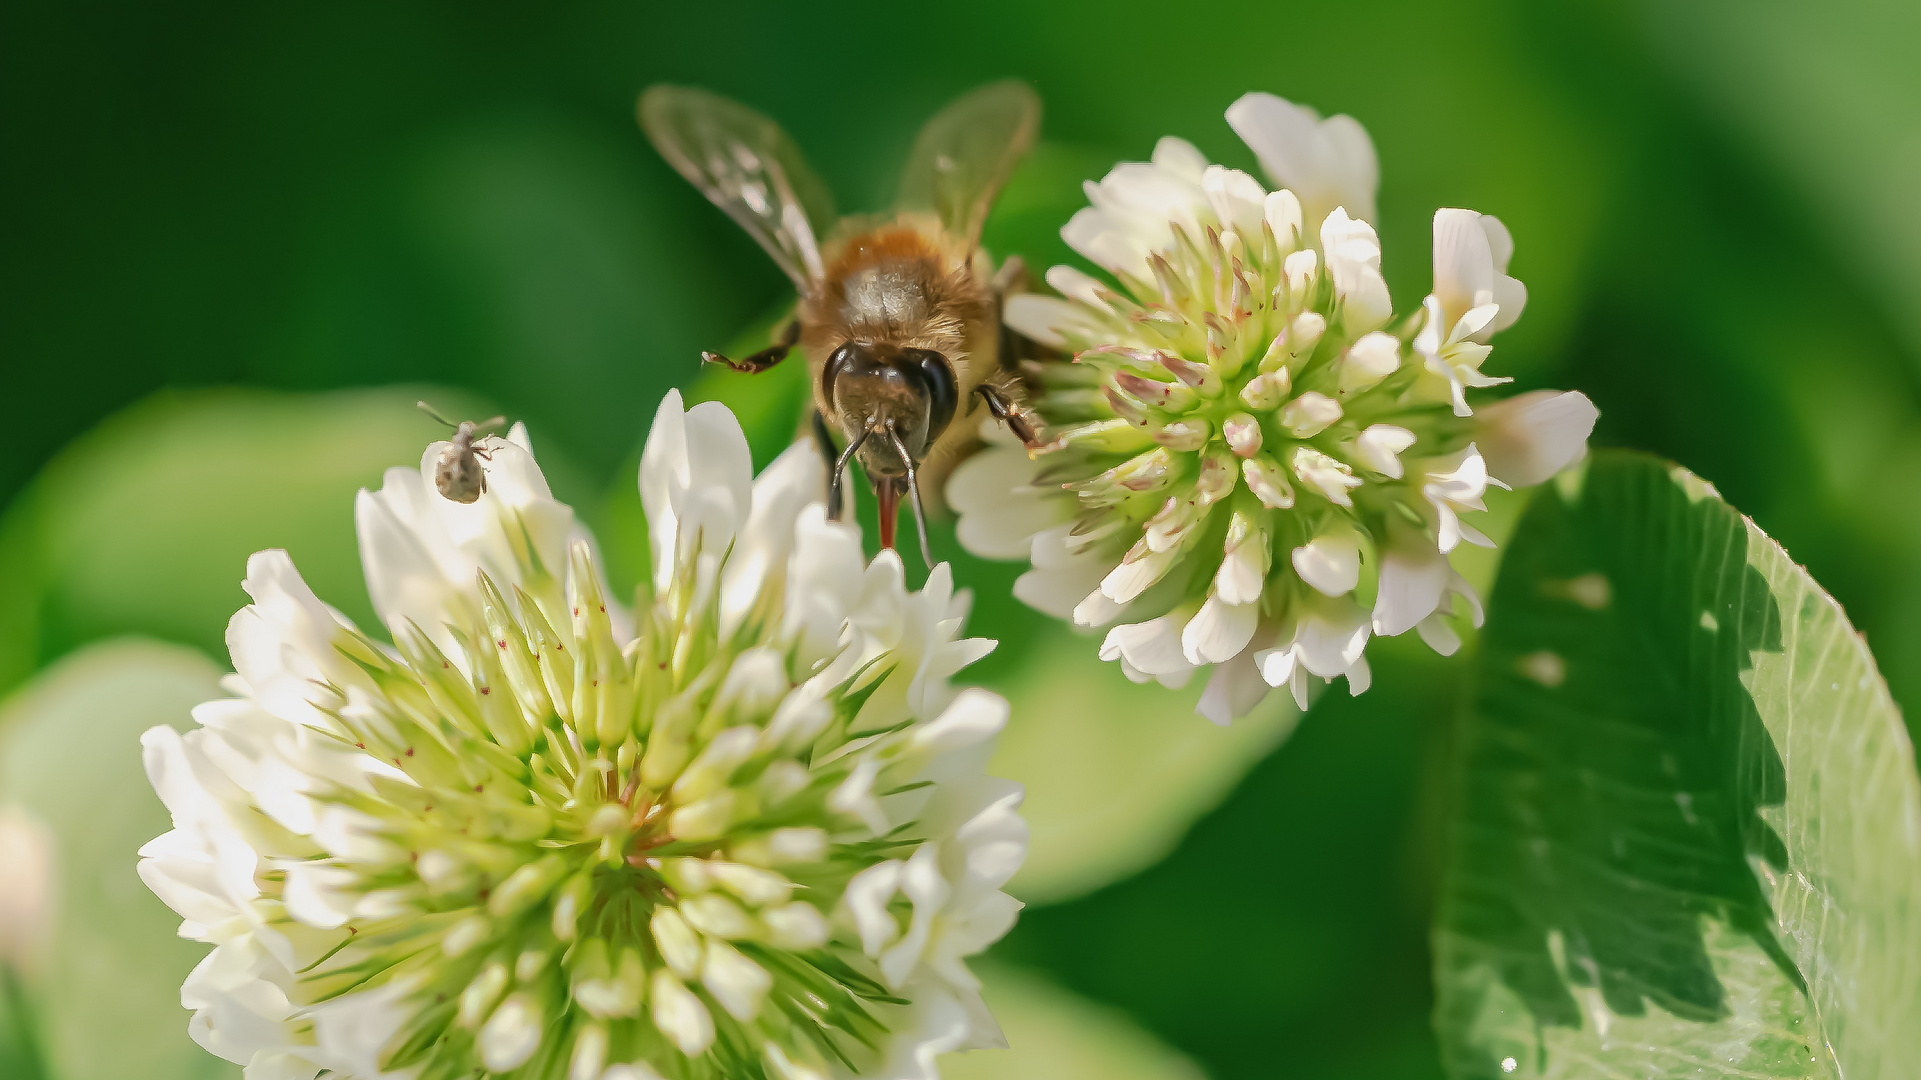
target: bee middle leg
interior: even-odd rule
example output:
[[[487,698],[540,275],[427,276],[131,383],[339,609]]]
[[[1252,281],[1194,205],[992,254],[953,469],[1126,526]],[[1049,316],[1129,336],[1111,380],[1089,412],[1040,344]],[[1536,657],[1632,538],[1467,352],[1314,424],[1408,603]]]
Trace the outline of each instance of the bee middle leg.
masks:
[[[778,333],[774,344],[741,360],[734,360],[718,353],[705,351],[701,354],[704,362],[722,364],[735,371],[755,375],[774,366],[783,360],[800,338],[801,327],[797,318],[791,318]]]

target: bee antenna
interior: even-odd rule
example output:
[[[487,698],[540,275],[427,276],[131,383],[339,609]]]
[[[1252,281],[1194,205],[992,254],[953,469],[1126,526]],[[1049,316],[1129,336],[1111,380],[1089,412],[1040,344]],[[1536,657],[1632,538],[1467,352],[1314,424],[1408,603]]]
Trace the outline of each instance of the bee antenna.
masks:
[[[926,527],[924,508],[918,486],[916,465],[900,437],[892,420],[887,423],[886,430],[890,440],[906,469],[906,477],[924,565],[931,571],[934,565]]]
[[[435,420],[452,429],[458,430],[458,425],[448,420],[437,412],[423,399],[417,402],[417,407]]]
[[[843,479],[849,462],[871,433],[870,428],[862,431],[856,438],[852,439],[836,460],[829,484],[829,499],[830,519],[839,521],[842,502],[842,489]]]

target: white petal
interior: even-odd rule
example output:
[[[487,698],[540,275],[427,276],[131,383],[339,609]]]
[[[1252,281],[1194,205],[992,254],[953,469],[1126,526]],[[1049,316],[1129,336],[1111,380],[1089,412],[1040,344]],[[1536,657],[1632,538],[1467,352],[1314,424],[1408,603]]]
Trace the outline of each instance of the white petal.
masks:
[[[1231,605],[1214,596],[1208,599],[1183,630],[1181,639],[1184,658],[1195,666],[1223,662],[1239,655],[1251,640],[1258,623],[1258,604]]]
[[[1389,424],[1373,424],[1355,438],[1354,456],[1363,465],[1394,479],[1404,476],[1404,468],[1399,458],[1400,454],[1412,446],[1416,440],[1415,434],[1406,428]]]
[[[1260,599],[1271,564],[1270,536],[1252,518],[1237,512],[1231,522],[1223,561],[1214,578],[1215,594],[1228,604],[1251,605]]]
[[[1117,619],[1126,611],[1129,605],[1117,603],[1107,597],[1104,593],[1097,590],[1091,592],[1073,609],[1072,618],[1075,625],[1083,627],[1099,627]]]
[[[645,441],[638,477],[644,513],[648,521],[656,588],[664,588],[677,564],[677,543],[679,531],[673,508],[671,489],[684,481],[687,469],[686,457],[685,414],[679,389],[671,389],[660,402]]]
[[[515,1069],[528,1060],[541,1044],[543,1018],[539,1004],[530,995],[516,993],[502,1002],[483,1026],[475,1038],[482,1062],[489,1071],[500,1073]]]
[[[1201,186],[1216,216],[1223,225],[1230,226],[1244,238],[1258,239],[1264,218],[1267,193],[1255,179],[1244,172],[1213,165],[1204,170]]]
[[[1002,316],[1007,325],[1036,342],[1058,349],[1073,348],[1072,341],[1084,341],[1097,337],[1104,328],[1101,319],[1081,304],[1038,294],[1022,293],[1008,297],[1003,308]]]
[[[1185,623],[1171,615],[1139,623],[1118,625],[1110,630],[1101,647],[1100,658],[1110,662],[1123,657],[1137,670],[1154,676],[1182,674],[1194,666],[1185,657],[1181,641]]]
[[[379,1054],[414,1012],[403,1005],[416,988],[415,979],[401,978],[370,991],[350,994],[310,1008],[317,1053],[316,1060],[325,1067],[348,1076],[380,1077],[383,1073],[379,1065]]]
[[[1336,597],[1352,592],[1358,584],[1360,567],[1360,535],[1351,529],[1338,529],[1316,537],[1307,544],[1293,549],[1292,563],[1300,578],[1325,596]]]
[[[1098,279],[1073,267],[1065,265],[1054,265],[1045,272],[1044,277],[1048,285],[1068,298],[1099,310],[1108,310],[1108,302],[1103,298],[1110,288]]]
[[[1345,674],[1349,689],[1350,696],[1357,697],[1368,689],[1371,685],[1371,670],[1365,658],[1361,657],[1356,659],[1354,663]]]
[[[751,502],[753,477],[750,452],[736,417],[720,402],[705,402],[683,412],[677,389],[664,397],[642,452],[640,487],[653,550],[655,587],[664,590],[697,539],[703,552],[713,556],[725,551],[745,522]]]
[[[1344,507],[1353,505],[1349,490],[1362,484],[1362,480],[1354,476],[1346,465],[1324,453],[1307,446],[1297,445],[1291,459],[1291,466],[1297,478],[1335,504]]]
[[[697,972],[700,961],[700,939],[676,908],[662,907],[656,910],[650,920],[650,933],[654,940],[658,951],[669,968],[684,977],[691,977]]]
[[[1217,724],[1225,725],[1250,713],[1265,697],[1270,688],[1262,675],[1254,650],[1246,650],[1231,660],[1217,666],[1196,707],[1196,712]]]
[[[333,929],[344,925],[351,916],[356,896],[346,888],[358,880],[353,872],[345,868],[309,862],[300,862],[287,867],[283,899],[290,916],[306,925],[324,929]]]
[[[793,543],[796,522],[802,507],[826,498],[826,471],[816,447],[807,441],[790,446],[752,482],[750,512],[721,573],[721,634],[729,638],[760,599],[784,573]]]
[[[1433,294],[1440,302],[1443,329],[1450,329],[1471,309],[1491,300],[1494,276],[1493,262],[1487,233],[1480,225],[1481,214],[1467,209],[1445,208],[1436,211],[1433,223]]]
[[[1362,336],[1350,347],[1342,359],[1340,371],[1340,391],[1344,394],[1372,387],[1399,368],[1401,343],[1395,336],[1375,330]]]
[[[1263,217],[1284,251],[1306,241],[1303,212],[1298,198],[1294,193],[1283,188],[1268,194],[1264,202]]]
[[[1226,112],[1228,122],[1253,151],[1272,180],[1298,194],[1312,221],[1319,219],[1336,206],[1346,206],[1351,213],[1367,221],[1375,218],[1374,198],[1378,182],[1378,159],[1365,130],[1350,117],[1339,115],[1322,121],[1317,112],[1267,93],[1250,93],[1237,100]]]
[[[1157,141],[1150,158],[1153,164],[1191,183],[1199,183],[1208,164],[1206,157],[1190,142],[1175,136],[1163,136]]]
[[[772,978],[766,970],[726,943],[709,939],[701,971],[701,982],[728,1013],[743,1022],[751,1022],[758,1014],[763,1000],[772,983]]]
[[[1024,573],[1015,581],[1013,592],[1016,598],[1041,612],[1062,619],[1071,618],[1090,593],[1099,596],[1098,586],[1107,569],[1101,562],[1085,560],[1066,567],[1050,569],[1035,568]]]
[[[1162,579],[1179,561],[1183,549],[1177,544],[1162,551],[1152,551],[1130,562],[1123,562],[1107,574],[1101,582],[1101,592],[1117,604],[1126,604],[1136,599],[1144,592]]]
[[[1451,656],[1459,649],[1461,642],[1459,635],[1448,623],[1443,613],[1438,610],[1417,623],[1416,628],[1422,640],[1440,656]]]
[[[830,937],[830,929],[826,920],[814,906],[802,901],[793,901],[787,904],[762,911],[760,918],[768,928],[771,943],[780,948],[792,950],[805,950],[821,947]]]
[[[1475,438],[1491,475],[1512,487],[1524,487],[1542,482],[1585,455],[1587,440],[1599,415],[1593,403],[1579,392],[1535,391],[1484,406],[1477,415],[1479,423]]]
[[[969,552],[986,558],[1011,559],[1027,557],[1034,535],[1067,521],[1075,511],[1075,499],[1059,489],[1038,487],[1032,484],[1035,468],[1022,448],[988,447],[959,464],[948,481],[945,497],[960,516],[956,536]]]
[[[1514,323],[1524,311],[1528,291],[1523,283],[1506,273],[1514,248],[1512,237],[1505,225],[1492,215],[1483,215],[1480,222],[1488,239],[1494,272],[1493,299],[1499,306],[1499,314],[1489,328],[1489,333],[1497,332]]]
[[[1451,572],[1446,559],[1433,544],[1410,530],[1398,533],[1382,553],[1377,600],[1373,618],[1375,632],[1383,636],[1396,636],[1415,626],[1438,607]]]
[[[690,1057],[701,1054],[712,1044],[714,1037],[713,1020],[705,1005],[670,972],[662,968],[654,973],[651,990],[651,1014],[655,1027],[684,1054]]]
[[[1296,671],[1298,664],[1298,655],[1291,641],[1287,645],[1253,652],[1252,656],[1265,682],[1271,687],[1279,687],[1289,683]]]
[[[978,688],[968,688],[960,692],[941,714],[912,731],[909,743],[915,751],[937,755],[982,744],[1003,730],[1009,718],[1010,706],[1006,699],[990,691]]]
[[[1314,674],[1329,678],[1347,672],[1361,656],[1369,634],[1368,618],[1364,610],[1352,600],[1322,600],[1304,611],[1296,633],[1295,647],[1301,666]]]
[[[1370,331],[1382,326],[1392,314],[1392,303],[1380,267],[1380,247],[1374,229],[1366,221],[1354,219],[1337,207],[1326,216],[1321,227],[1322,245],[1327,268],[1333,280],[1336,293],[1344,302],[1347,328],[1350,333]]]
[[[855,925],[864,951],[870,957],[878,956],[882,949],[899,937],[899,926],[887,909],[887,905],[898,890],[902,872],[902,863],[896,859],[873,865],[851,879],[843,895],[843,902]]]
[[[1280,417],[1281,423],[1294,437],[1304,439],[1318,434],[1339,420],[1343,414],[1340,404],[1333,399],[1314,391],[1306,391],[1282,408]],[[1249,456],[1258,450],[1258,445],[1255,450],[1242,455]]]

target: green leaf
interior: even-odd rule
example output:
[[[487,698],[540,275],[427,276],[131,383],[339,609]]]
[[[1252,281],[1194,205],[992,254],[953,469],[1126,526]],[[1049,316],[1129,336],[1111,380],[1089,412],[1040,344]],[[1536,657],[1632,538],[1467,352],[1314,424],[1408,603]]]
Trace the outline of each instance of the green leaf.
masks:
[[[1479,690],[1465,720],[1453,823],[1436,927],[1437,1021],[1450,1071],[1457,1077],[1877,1077],[1921,1058],[1921,788],[1906,731],[1866,648],[1837,605],[1764,534],[1692,474],[1647,456],[1608,452],[1535,499],[1505,556],[1482,641]]]
[[[186,1033],[189,1014],[179,1005],[179,986],[208,948],[175,935],[181,920],[145,887],[136,873],[138,847],[171,828],[168,813],[146,783],[139,734],[158,723],[187,728],[192,706],[220,695],[217,666],[192,649],[124,638],[88,647],[55,664],[0,705],[0,800],[21,804],[47,824],[54,836],[54,917],[41,961],[26,984],[49,1076],[67,1080],[136,1076],[148,1080],[205,1080],[238,1076],[240,1069],[203,1051]]]
[[[247,601],[239,586],[250,552],[275,547],[287,548],[312,587],[364,627],[373,623],[357,552],[353,512],[356,489],[379,487],[387,467],[417,467],[426,445],[446,432],[413,406],[424,396],[445,413],[481,417],[483,404],[466,392],[414,387],[304,395],[248,390],[162,392],[110,418],[65,450],[0,517],[0,691],[78,645],[120,634],[142,634],[189,644],[219,656],[228,619]],[[567,471],[535,430],[533,438],[558,495],[567,497]]]
[[[1006,1049],[950,1053],[939,1060],[940,1075],[946,1080],[1202,1080],[1203,1074],[1195,1065],[1133,1024],[1123,1012],[1092,1003],[1018,968],[992,963],[980,965],[985,999],[1002,1025],[1010,1047]]]

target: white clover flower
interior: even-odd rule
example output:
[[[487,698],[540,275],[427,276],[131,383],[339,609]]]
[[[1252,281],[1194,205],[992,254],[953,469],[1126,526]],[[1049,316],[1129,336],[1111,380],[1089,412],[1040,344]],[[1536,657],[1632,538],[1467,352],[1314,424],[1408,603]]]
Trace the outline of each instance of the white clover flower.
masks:
[[[148,772],[176,827],[142,849],[141,878],[184,919],[181,935],[215,946],[181,989],[194,1039],[259,1080],[510,1077],[526,1080],[657,1080],[661,1077],[935,1078],[937,1054],[1002,1043],[964,960],[1007,932],[1020,905],[1000,890],[1026,854],[1020,787],[982,772],[1006,702],[946,680],[993,644],[958,636],[968,608],[942,565],[913,593],[892,551],[867,564],[856,528],[824,519],[824,473],[810,446],[792,449],[755,480],[739,425],[716,403],[684,410],[670,394],[649,436],[640,477],[655,561],[652,597],[633,619],[610,600],[591,541],[548,491],[522,430],[489,442],[489,492],[467,506],[437,496],[430,477],[442,443],[359,499],[357,517],[370,593],[394,643],[362,633],[311,593],[283,551],[255,554],[243,584],[254,600],[231,621],[232,697],[199,705],[191,733],[156,726],[143,737]]]
[[[1074,353],[1075,363],[1038,365],[1038,408],[1059,437],[1033,456],[987,429],[988,448],[956,469],[948,493],[963,544],[981,556],[1032,559],[1015,592],[1034,608],[1092,627],[1113,624],[1100,649],[1133,679],[1180,686],[1199,668],[1215,667],[1199,711],[1220,723],[1248,712],[1271,687],[1287,686],[1304,708],[1310,678],[1345,676],[1354,694],[1370,680],[1364,652],[1369,636],[1414,630],[1443,654],[1460,644],[1447,620],[1459,599],[1477,626],[1480,602],[1448,562],[1457,545],[1491,543],[1462,516],[1482,510],[1486,487],[1535,484],[1583,455],[1597,412],[1582,394],[1531,394],[1474,409],[1469,392],[1506,381],[1482,373],[1490,336],[1519,317],[1527,292],[1507,271],[1513,240],[1495,218],[1450,208],[1435,215],[1434,291],[1414,314],[1394,316],[1372,219],[1379,168],[1367,134],[1346,116],[1327,118],[1267,94],[1248,94],[1228,110],[1228,119],[1281,188],[1270,192],[1248,174],[1209,163],[1186,141],[1162,138],[1149,163],[1124,163],[1087,188],[1090,202],[1061,231],[1068,244],[1112,276],[1113,284],[1062,265],[1046,275],[1061,297],[1014,296],[1005,317],[1022,334]]]

